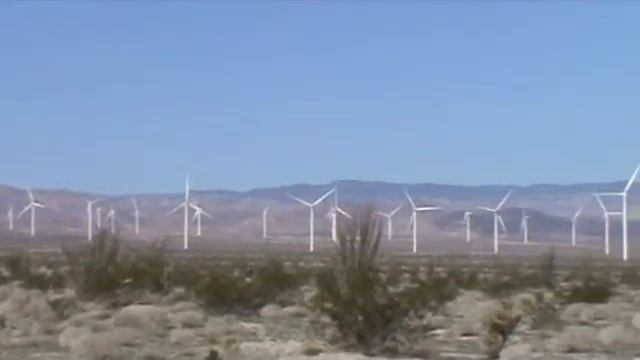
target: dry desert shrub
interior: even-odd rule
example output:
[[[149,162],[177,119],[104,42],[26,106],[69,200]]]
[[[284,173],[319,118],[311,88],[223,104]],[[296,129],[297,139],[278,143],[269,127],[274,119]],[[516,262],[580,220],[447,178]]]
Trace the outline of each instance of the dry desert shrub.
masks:
[[[348,346],[353,346],[370,351],[375,345],[383,343],[393,332],[394,326],[405,314],[399,303],[389,291],[387,285],[378,274],[377,261],[381,233],[372,207],[368,207],[351,222],[341,224],[336,251],[330,266],[318,273],[316,278],[317,294],[315,301],[317,310],[331,318]]]
[[[168,332],[169,318],[166,309],[152,305],[131,305],[121,309],[113,316],[112,320],[113,326],[136,329],[148,334],[153,334],[161,336]]]
[[[600,350],[600,344],[598,340],[598,329],[588,326],[568,326],[561,333],[556,335],[548,341],[548,347],[552,352],[561,353],[583,353],[596,352]]]
[[[502,301],[498,309],[487,317],[484,324],[485,331],[482,342],[483,351],[489,359],[495,359],[499,358],[500,354],[506,343],[521,319],[521,315],[514,311],[513,304],[507,301]]]

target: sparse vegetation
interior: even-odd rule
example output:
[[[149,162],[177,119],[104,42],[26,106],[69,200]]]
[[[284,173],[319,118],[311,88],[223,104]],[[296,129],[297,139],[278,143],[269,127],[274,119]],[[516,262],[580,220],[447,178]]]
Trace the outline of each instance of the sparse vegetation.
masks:
[[[329,267],[319,272],[316,278],[318,293],[315,300],[318,310],[326,314],[333,320],[347,345],[363,348],[370,351],[375,344],[381,344],[392,332],[393,324],[398,322],[403,314],[403,309],[399,301],[392,295],[383,279],[378,273],[377,260],[381,234],[373,209],[369,207],[352,221],[342,224],[334,258]]]
[[[232,316],[257,318],[269,325],[290,327],[289,339],[314,334],[330,343],[301,347],[302,353],[317,354],[333,347],[376,355],[431,358],[441,350],[440,336],[450,340],[449,334],[478,338],[474,353],[482,351],[490,358],[532,350],[530,346],[517,347],[509,338],[522,339],[520,331],[561,333],[569,326],[584,326],[602,342],[587,348],[571,345],[569,335],[559,338],[570,345],[548,344],[564,351],[603,349],[624,340],[624,344],[635,344],[630,337],[634,325],[640,332],[640,316],[633,324],[616,322],[627,309],[619,304],[621,296],[604,305],[612,296],[631,292],[637,282],[638,268],[631,265],[622,268],[585,262],[580,266],[564,267],[557,265],[554,251],[544,254],[539,261],[513,262],[497,259],[494,263],[474,264],[471,259],[432,257],[408,259],[379,256],[380,232],[371,209],[365,209],[353,221],[340,224],[340,235],[333,258],[317,257],[324,266],[307,266],[299,259],[233,257],[218,259],[201,256],[177,256],[170,253],[163,242],[150,243],[146,246],[128,247],[108,232],[101,232],[91,243],[63,250],[63,258],[21,251],[0,256],[0,289],[0,333],[23,320],[10,317],[12,311],[35,311],[34,320],[45,314],[47,319],[66,320],[75,326],[93,319],[73,316],[92,301],[105,310],[94,315],[100,322],[90,329],[86,339],[73,337],[81,328],[64,329],[69,341],[102,341],[101,333],[108,333],[115,344],[128,344],[144,333],[156,333],[144,326],[148,321],[138,317],[148,313],[168,314],[159,326],[150,326],[172,342],[187,344],[196,338],[192,332],[236,321]],[[224,349],[233,343],[225,331],[216,328],[208,341],[223,346],[199,357],[227,358]],[[234,326],[252,339],[272,329],[257,330],[252,323]],[[225,318],[208,325],[209,316]],[[54,330],[33,328],[39,334]],[[24,302],[31,309],[19,310]],[[58,291],[66,286],[74,291]],[[606,323],[602,330],[595,328]]]
[[[607,273],[598,273],[592,266],[585,262],[580,266],[569,273],[563,285],[559,287],[556,293],[561,302],[566,304],[577,303],[605,303],[613,294],[613,289],[614,285]]]

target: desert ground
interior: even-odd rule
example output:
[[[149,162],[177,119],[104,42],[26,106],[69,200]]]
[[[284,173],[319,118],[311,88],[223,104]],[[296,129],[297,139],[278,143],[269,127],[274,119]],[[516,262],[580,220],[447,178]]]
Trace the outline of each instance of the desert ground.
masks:
[[[0,359],[154,360],[187,359],[199,360],[414,359],[590,359],[633,359],[640,356],[640,263],[625,264],[599,256],[597,251],[586,249],[567,255],[566,249],[540,245],[537,252],[520,256],[513,250],[509,256],[424,254],[420,256],[387,251],[357,237],[341,236],[338,246],[321,246],[317,255],[280,243],[254,251],[194,251],[183,254],[162,243],[131,246],[104,231],[91,242],[70,241],[56,250],[7,247],[0,254]]]

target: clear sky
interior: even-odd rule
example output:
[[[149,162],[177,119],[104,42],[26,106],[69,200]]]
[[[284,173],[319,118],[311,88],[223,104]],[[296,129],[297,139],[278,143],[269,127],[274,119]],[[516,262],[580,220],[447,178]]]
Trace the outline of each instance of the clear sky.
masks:
[[[111,193],[180,191],[185,171],[191,173],[197,188],[245,189],[297,182],[319,183],[343,178],[409,182],[433,182],[463,184],[527,184],[543,182],[563,183],[617,180],[628,177],[640,159],[640,2],[626,1],[297,1],[173,2],[1,1],[0,11],[0,183],[36,187],[59,187]]]

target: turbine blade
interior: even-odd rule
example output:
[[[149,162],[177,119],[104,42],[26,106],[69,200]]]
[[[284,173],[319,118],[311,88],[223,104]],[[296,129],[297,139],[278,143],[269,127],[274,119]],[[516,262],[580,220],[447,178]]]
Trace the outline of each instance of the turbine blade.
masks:
[[[416,207],[416,206],[413,200],[406,189],[404,191],[405,195],[412,207],[414,210]]]
[[[629,191],[635,182],[636,179],[640,171],[640,165],[638,165],[629,181],[628,182],[626,186],[624,191],[625,193],[629,192]]]
[[[338,207],[337,210],[338,212],[349,219],[352,219],[352,216],[348,213],[342,209]]]
[[[510,190],[506,195],[501,201],[497,207],[495,208],[499,211],[506,202],[511,195],[513,191],[514,190]]]
[[[183,202],[167,214],[170,215],[176,212],[185,206],[185,203]]]
[[[501,215],[498,214],[498,220],[502,229],[505,234],[508,234],[507,228]]]
[[[134,209],[137,213],[138,210],[138,204],[136,199],[134,198],[132,198],[132,201]]]
[[[497,210],[492,208],[486,207],[477,207],[477,209],[485,211],[492,212],[492,213],[497,211]]]
[[[289,197],[298,202],[308,207],[312,207],[313,205],[310,203],[295,196],[290,194],[288,194]]]
[[[333,188],[318,199],[313,203],[312,202],[312,206],[316,206],[332,194],[334,193],[335,189],[336,188]]]
[[[581,214],[583,210],[583,206],[581,206],[576,212],[573,217],[573,221],[576,221]]]
[[[405,204],[401,204],[390,213],[389,216],[393,216],[398,212],[399,212],[404,205]]]
[[[598,193],[594,194],[600,206],[604,213],[607,213],[607,210],[604,204],[604,203],[601,198],[600,194],[596,194]]]
[[[421,212],[426,211],[430,211],[441,210],[444,208],[440,207],[418,207],[420,208],[415,208],[415,211]]]
[[[20,219],[26,212],[30,210],[31,206],[31,204],[27,205],[18,215],[17,218]]]

